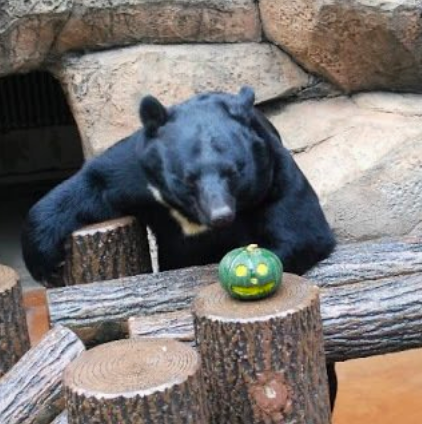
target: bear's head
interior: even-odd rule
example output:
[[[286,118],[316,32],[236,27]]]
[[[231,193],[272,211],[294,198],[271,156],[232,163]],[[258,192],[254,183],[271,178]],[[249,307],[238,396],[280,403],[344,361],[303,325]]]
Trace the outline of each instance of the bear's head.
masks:
[[[254,91],[248,87],[243,87],[237,95],[222,93],[200,94],[181,104],[166,109],[156,98],[149,96],[141,101],[140,114],[144,129],[144,136],[138,150],[140,161],[149,182],[149,188],[156,199],[170,208],[174,217],[182,224],[184,220],[205,229],[230,225],[241,210],[254,207],[264,198],[271,184],[273,172],[273,156],[270,145],[260,131],[255,128]]]

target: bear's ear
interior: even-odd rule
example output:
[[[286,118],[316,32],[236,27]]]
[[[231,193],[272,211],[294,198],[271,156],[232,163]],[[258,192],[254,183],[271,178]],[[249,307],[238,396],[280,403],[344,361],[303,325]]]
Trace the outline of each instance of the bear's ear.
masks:
[[[255,93],[252,87],[248,86],[243,86],[239,92],[238,96],[242,105],[248,110],[252,108],[254,106],[255,100]]]
[[[143,125],[148,136],[152,136],[155,135],[156,131],[167,122],[168,116],[166,108],[153,96],[147,96],[142,99],[140,106],[140,115],[141,121]]]
[[[235,101],[230,104],[229,109],[232,115],[245,120],[248,121],[251,119],[252,112],[255,100],[255,95],[254,91],[251,87],[247,86],[243,86],[236,97],[235,96]]]

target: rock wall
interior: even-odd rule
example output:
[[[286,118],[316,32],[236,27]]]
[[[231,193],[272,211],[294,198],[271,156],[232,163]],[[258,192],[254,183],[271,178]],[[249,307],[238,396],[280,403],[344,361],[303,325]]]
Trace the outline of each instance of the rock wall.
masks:
[[[260,0],[260,9],[265,35],[272,41],[288,52],[308,70],[322,75],[346,91],[351,92],[362,90],[396,90],[422,92],[422,21],[421,16],[422,0],[289,0]]]
[[[241,84],[248,84],[255,87],[258,102],[266,101],[298,92],[312,84],[312,78],[298,67],[287,55],[273,45],[261,43],[240,43],[235,45],[225,44],[206,44],[161,46],[163,45],[142,45],[104,52],[93,53],[65,59],[54,70],[66,91],[76,120],[81,131],[83,145],[87,156],[96,155],[118,140],[128,135],[140,126],[138,113],[140,100],[144,95],[151,94],[157,97],[167,106],[186,99],[196,93],[211,90],[219,90],[237,92]]]
[[[141,42],[146,43],[230,42],[260,41],[261,29],[256,2],[252,0],[180,0],[176,2],[165,0],[10,0],[0,3],[0,75],[26,71],[42,67],[67,52],[109,48]]]
[[[153,94],[169,105],[205,90],[225,90],[235,92],[244,84],[253,85],[257,94],[257,104],[270,117],[318,193],[328,217],[340,240],[353,240],[411,233],[422,225],[422,0],[292,0],[287,2],[283,0],[180,0],[176,2],[165,0],[11,0],[0,3],[0,75],[47,68],[59,79],[66,93],[82,138],[86,157],[95,155],[139,127],[138,106],[142,95]]]
[[[343,96],[331,99],[312,100],[281,106],[267,106],[264,111],[283,136],[285,143],[295,154],[296,161],[307,176],[319,195],[325,211],[340,240],[344,241],[407,234],[422,221],[422,95],[400,94],[380,92],[358,94],[350,97]]]

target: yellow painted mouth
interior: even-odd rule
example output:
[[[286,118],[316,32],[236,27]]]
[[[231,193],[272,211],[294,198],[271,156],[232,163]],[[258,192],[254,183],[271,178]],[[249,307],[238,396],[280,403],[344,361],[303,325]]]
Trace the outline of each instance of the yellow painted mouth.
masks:
[[[270,282],[262,286],[248,287],[234,286],[232,287],[232,291],[237,294],[243,296],[253,296],[267,293],[271,291],[274,287],[275,286],[275,282]]]

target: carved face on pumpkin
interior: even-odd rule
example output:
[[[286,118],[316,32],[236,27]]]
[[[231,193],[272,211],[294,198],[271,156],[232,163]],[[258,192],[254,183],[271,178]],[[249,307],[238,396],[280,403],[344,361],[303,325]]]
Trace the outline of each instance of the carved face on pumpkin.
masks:
[[[257,245],[253,244],[246,247],[235,249],[228,253],[221,261],[219,267],[219,276],[220,282],[223,287],[232,297],[243,300],[264,298],[274,293],[281,284],[281,280],[283,268],[281,262],[277,256],[268,250],[260,248]]]

